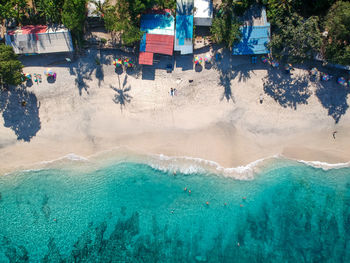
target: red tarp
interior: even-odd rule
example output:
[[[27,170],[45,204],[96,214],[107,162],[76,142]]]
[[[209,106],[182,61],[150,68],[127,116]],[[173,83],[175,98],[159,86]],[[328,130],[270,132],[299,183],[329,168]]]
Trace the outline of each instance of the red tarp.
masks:
[[[139,64],[148,65],[153,65],[153,53],[145,52],[140,52],[139,55]]]
[[[150,34],[146,34],[146,47],[145,51],[148,52],[162,54],[168,55],[172,55],[173,54],[174,36],[170,35],[162,35]]]
[[[47,26],[45,25],[35,25],[37,26],[30,25],[26,25],[28,26],[23,26],[21,29],[21,31],[18,30],[10,31],[6,34],[11,35],[18,33],[23,34],[32,34],[45,33],[47,30]]]

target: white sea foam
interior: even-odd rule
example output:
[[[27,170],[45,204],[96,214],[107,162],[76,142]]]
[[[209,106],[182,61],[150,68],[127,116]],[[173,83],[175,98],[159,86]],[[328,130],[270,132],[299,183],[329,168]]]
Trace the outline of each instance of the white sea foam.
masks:
[[[313,161],[295,160],[299,162],[315,168],[320,168],[324,170],[334,169],[338,169],[343,168],[350,167],[350,162],[342,163],[330,163],[317,161]]]
[[[43,161],[39,163],[41,164],[49,164],[64,160],[77,161],[87,161],[90,159],[74,154],[75,153],[70,153],[62,157],[55,159],[47,161]]]
[[[274,156],[267,158],[259,159],[244,166],[233,167],[231,168],[226,168],[222,166],[218,163],[214,161],[204,159],[195,157],[183,156],[167,156],[163,154],[157,155],[152,155],[153,158],[146,163],[155,169],[168,172],[179,172],[185,174],[190,174],[199,173],[210,172],[226,177],[230,177],[235,179],[244,180],[250,180],[254,179],[254,174],[257,173],[260,168],[264,162],[271,159],[274,159],[278,156]]]

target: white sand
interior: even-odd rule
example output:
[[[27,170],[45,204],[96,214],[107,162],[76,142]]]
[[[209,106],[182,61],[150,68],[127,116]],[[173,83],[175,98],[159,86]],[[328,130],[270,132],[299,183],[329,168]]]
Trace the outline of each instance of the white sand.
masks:
[[[235,59],[231,62],[226,61],[221,65],[228,73],[233,99],[227,100],[224,94],[224,88],[220,83],[220,72],[215,69],[203,69],[200,73],[193,70],[183,71],[177,67],[172,74],[167,74],[164,69],[156,70],[155,80],[142,80],[141,74],[128,76],[126,86],[132,89],[125,93],[130,95],[130,101],[123,107],[113,101],[116,92],[109,85],[119,88],[118,76],[114,71],[114,66],[109,64],[113,56],[104,56],[103,79],[99,84],[93,60],[96,54],[92,54],[70,65],[62,65],[52,68],[58,75],[56,83],[48,83],[43,75],[43,83],[26,89],[35,94],[40,105],[39,112],[40,128],[28,143],[18,139],[11,127],[4,127],[4,118],[0,118],[0,174],[15,169],[24,169],[41,162],[56,159],[71,153],[85,157],[121,146],[126,146],[137,152],[163,154],[171,156],[191,156],[215,161],[226,167],[233,167],[247,164],[258,159],[280,154],[290,158],[333,163],[350,161],[350,120],[349,113],[343,114],[337,125],[316,95],[316,84],[308,81],[308,88],[312,94],[307,100],[307,104],[296,104],[296,109],[289,107],[283,107],[264,91],[263,84],[270,68],[260,63],[256,66],[250,64],[247,58]],[[82,88],[81,95],[75,81],[79,72],[88,88]],[[43,73],[44,67],[25,67],[24,73]],[[297,69],[293,72],[293,79],[308,75],[305,70]],[[178,89],[178,96],[171,97],[169,93],[171,87]],[[264,92],[264,102],[259,104],[259,95]],[[126,75],[125,71],[120,77],[121,86]],[[25,123],[19,133],[26,133]],[[349,99],[339,106],[345,107],[349,103]],[[333,130],[337,130],[336,139],[332,137]],[[7,123],[15,122],[12,116]],[[191,84],[188,79],[194,79]],[[19,101],[17,107],[21,108]]]

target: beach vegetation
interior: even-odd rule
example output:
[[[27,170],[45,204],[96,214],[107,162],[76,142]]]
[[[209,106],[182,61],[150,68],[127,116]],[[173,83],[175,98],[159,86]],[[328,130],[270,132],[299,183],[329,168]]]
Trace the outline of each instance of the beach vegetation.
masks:
[[[94,4],[96,9],[92,12],[94,14],[102,18],[104,17],[105,13],[106,13],[108,8],[109,8],[110,4],[109,0],[106,0],[102,2],[99,0],[90,0],[90,2]]]
[[[87,10],[86,6],[87,2],[86,0],[65,0],[62,11],[62,21],[65,26],[71,31],[73,39],[77,47],[80,47],[83,39],[84,25],[86,17]]]
[[[62,11],[64,3],[64,0],[35,0],[37,1],[33,1],[35,5],[36,9],[36,15],[40,16],[46,23],[51,24],[60,24],[62,20]]]
[[[292,13],[287,17],[283,19],[276,19],[273,35],[269,44],[273,55],[276,59],[283,60],[287,60],[291,62],[302,62],[307,59],[311,59],[317,55],[320,51],[322,41],[322,37],[319,25],[319,17],[313,16],[306,19],[296,13]]]
[[[241,24],[237,18],[234,11],[234,6],[233,1],[223,1],[220,7],[220,11],[214,19],[212,25],[210,29],[211,37],[214,42],[219,44],[223,44],[227,47],[231,47],[233,43],[235,43],[239,41],[241,37],[241,33],[240,28]]]
[[[329,11],[326,17],[325,22],[325,29],[327,36],[325,43],[325,55],[326,59],[332,62],[346,65],[350,65],[350,2],[339,1],[334,4]]]
[[[13,48],[4,44],[0,44],[0,88],[3,89],[5,85],[18,85],[22,83],[22,71],[23,67],[22,63],[18,60],[18,56],[14,53]]]

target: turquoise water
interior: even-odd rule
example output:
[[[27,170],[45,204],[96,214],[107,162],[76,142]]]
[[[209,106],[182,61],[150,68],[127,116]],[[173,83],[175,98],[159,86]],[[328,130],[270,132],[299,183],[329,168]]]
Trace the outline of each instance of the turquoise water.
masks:
[[[101,167],[97,170],[85,172],[74,169],[52,169],[16,173],[0,177],[0,262],[350,262],[350,167],[325,171],[294,162],[281,163],[277,161],[248,181],[242,181],[211,174],[176,174],[159,171],[147,165],[127,162]]]

